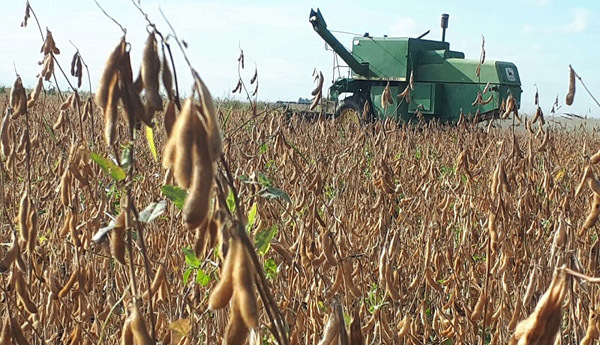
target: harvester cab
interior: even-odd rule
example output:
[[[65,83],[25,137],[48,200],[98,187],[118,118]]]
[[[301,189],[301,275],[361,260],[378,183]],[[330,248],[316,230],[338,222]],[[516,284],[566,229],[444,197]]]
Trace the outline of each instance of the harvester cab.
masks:
[[[482,119],[498,116],[502,105],[511,95],[518,109],[522,92],[518,69],[513,63],[480,59],[465,59],[464,53],[450,50],[450,44],[444,40],[449,17],[447,14],[442,15],[442,41],[422,39],[428,32],[417,38],[372,37],[367,35],[352,38],[351,51],[347,50],[330,31],[319,9],[311,10],[309,19],[314,29],[333,50],[350,68],[350,75],[336,79],[328,91],[330,100],[337,102],[335,116],[348,118],[355,121],[364,121],[373,119],[390,117],[407,122],[421,118],[425,120],[437,119],[441,122],[457,122],[462,112],[467,119],[475,117]]]

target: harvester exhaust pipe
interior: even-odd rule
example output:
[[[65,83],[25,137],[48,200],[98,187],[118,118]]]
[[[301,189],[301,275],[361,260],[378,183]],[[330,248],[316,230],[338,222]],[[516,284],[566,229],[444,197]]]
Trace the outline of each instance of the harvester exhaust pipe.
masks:
[[[442,14],[441,17],[442,38],[442,42],[445,42],[445,38],[446,30],[448,27],[449,14]]]

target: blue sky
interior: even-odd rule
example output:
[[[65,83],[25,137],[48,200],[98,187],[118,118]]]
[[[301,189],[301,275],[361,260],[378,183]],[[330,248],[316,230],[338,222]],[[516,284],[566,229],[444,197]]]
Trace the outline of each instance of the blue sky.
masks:
[[[367,32],[375,36],[416,36],[431,28],[428,39],[439,39],[441,35],[439,24],[440,13],[450,13],[450,22],[447,37],[452,49],[465,52],[467,58],[477,59],[480,53],[481,35],[485,35],[487,60],[513,61],[519,69],[524,91],[521,110],[532,112],[535,84],[539,88],[541,106],[548,113],[556,95],[563,104],[568,82],[568,64],[572,65],[593,93],[600,97],[600,68],[598,63],[600,31],[600,2],[592,0],[582,1],[537,0],[477,1],[325,1],[247,1],[141,0],[142,5],[164,33],[168,30],[158,11],[159,3],[174,25],[180,37],[189,43],[188,54],[191,61],[216,97],[229,97],[237,82],[237,60],[240,44],[246,54],[246,68],[243,72],[244,80],[250,80],[256,63],[259,73],[259,100],[296,100],[300,97],[308,97],[314,85],[311,75],[314,68],[323,71],[328,85],[332,77],[332,52],[325,51],[323,42],[308,23],[309,9],[320,7],[330,29],[359,33]],[[43,28],[48,27],[53,33],[58,46],[61,50],[60,61],[67,69],[74,51],[69,40],[78,46],[91,71],[93,86],[97,83],[106,57],[121,36],[120,29],[103,15],[92,0],[30,0]],[[32,18],[27,28],[18,27],[24,13],[25,1],[11,1],[4,4],[0,19],[3,24],[3,34],[0,40],[0,83],[10,85],[14,79],[13,61],[27,86],[33,86],[39,69],[41,38]],[[141,51],[146,34],[145,21],[129,0],[98,0],[104,8],[128,29],[128,39],[132,44],[132,58],[135,70],[141,57]],[[600,109],[579,85],[573,107],[562,107],[561,111],[600,117]],[[175,57],[183,77],[180,81],[180,88],[188,91],[191,81],[178,51]],[[348,47],[353,36],[338,34],[338,39]],[[65,89],[65,81],[59,77],[59,85]]]

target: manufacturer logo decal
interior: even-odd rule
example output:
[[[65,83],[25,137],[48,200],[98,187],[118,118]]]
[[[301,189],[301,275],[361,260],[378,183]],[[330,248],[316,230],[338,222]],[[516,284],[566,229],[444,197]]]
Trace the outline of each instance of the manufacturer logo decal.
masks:
[[[508,67],[505,69],[507,78],[509,81],[516,81],[516,77],[513,68],[509,67]]]

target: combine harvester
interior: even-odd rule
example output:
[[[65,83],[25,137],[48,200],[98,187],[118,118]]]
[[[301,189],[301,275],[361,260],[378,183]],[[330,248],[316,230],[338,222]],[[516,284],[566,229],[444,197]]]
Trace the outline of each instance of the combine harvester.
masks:
[[[426,120],[436,119],[443,123],[453,123],[459,120],[461,111],[468,120],[476,116],[478,120],[499,116],[505,104],[511,103],[515,110],[519,108],[522,89],[517,67],[513,63],[496,61],[465,59],[464,53],[450,50],[450,44],[444,40],[449,17],[446,13],[441,16],[442,41],[427,40],[423,38],[429,31],[416,38],[370,37],[368,33],[361,37],[354,37],[352,41],[352,52],[348,51],[333,35],[328,29],[322,14],[318,10],[311,10],[309,19],[314,29],[343,61],[349,66],[350,70],[347,77],[339,77],[329,89],[329,100],[337,103],[335,117],[344,122],[361,122],[392,117],[397,120],[407,122],[421,117]]]

